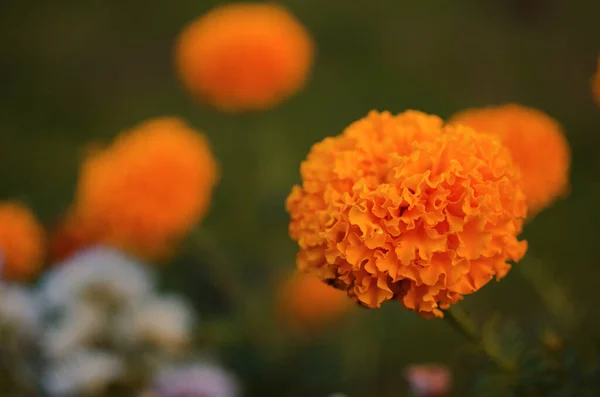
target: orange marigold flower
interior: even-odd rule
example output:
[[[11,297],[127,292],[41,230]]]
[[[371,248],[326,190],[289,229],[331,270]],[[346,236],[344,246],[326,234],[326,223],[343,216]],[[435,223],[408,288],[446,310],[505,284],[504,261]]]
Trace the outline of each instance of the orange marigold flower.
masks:
[[[310,274],[295,272],[285,284],[283,284],[280,294],[279,304],[282,315],[288,323],[301,328],[305,327],[310,328],[314,328],[326,323],[330,320],[337,318],[350,308],[352,301],[342,292],[326,284],[316,276]]]
[[[467,125],[480,132],[493,134],[499,137],[504,145],[510,150],[514,161],[521,169],[523,181],[523,187],[527,200],[529,215],[534,215],[548,206],[556,199],[568,190],[568,177],[570,162],[570,151],[568,143],[558,122],[541,111],[513,104],[501,106],[467,110],[452,117],[451,122]]]
[[[598,58],[598,63],[596,72],[592,79],[592,92],[595,100],[598,106],[600,106],[600,55]]]
[[[439,117],[411,110],[393,117],[389,112],[374,112],[352,124],[340,135],[315,144],[301,167],[302,186],[295,186],[287,200],[287,208],[291,216],[290,235],[299,242],[298,265],[301,270],[312,272],[348,294],[364,306],[376,309],[385,301],[396,298],[407,308],[427,316],[443,316],[441,309],[447,308],[467,294],[477,291],[494,277],[501,279],[510,269],[509,260],[518,261],[526,252],[526,243],[517,240],[527,210],[518,168],[513,164],[509,153],[494,136],[477,133],[468,127],[445,125]]]
[[[74,217],[83,225],[93,225],[93,236],[101,236],[99,242],[110,244],[147,258],[163,255],[170,245],[191,229],[206,214],[217,177],[217,167],[205,137],[177,118],[163,117],[147,121],[122,134],[106,149],[97,151],[89,156],[81,167],[74,208]]]
[[[258,3],[241,3],[218,6],[194,21],[182,31],[177,48],[177,64],[181,80],[192,94],[224,111],[263,110],[274,106],[300,89],[306,81],[313,60],[313,42],[305,27],[286,9],[282,5]]]
[[[34,277],[41,268],[44,252],[44,230],[27,207],[17,202],[0,202],[0,272],[4,278],[16,281],[25,281]]]

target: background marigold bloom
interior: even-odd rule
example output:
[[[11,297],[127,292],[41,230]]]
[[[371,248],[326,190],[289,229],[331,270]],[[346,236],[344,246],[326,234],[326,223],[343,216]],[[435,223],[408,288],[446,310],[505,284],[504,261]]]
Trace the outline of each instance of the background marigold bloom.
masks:
[[[592,79],[592,92],[595,100],[598,106],[600,106],[600,55],[598,58],[598,64],[596,72]]]
[[[475,292],[494,277],[501,279],[510,269],[509,260],[519,260],[526,252],[526,243],[517,240],[527,210],[518,168],[513,164],[509,153],[496,138],[462,126],[444,125],[440,118],[411,110],[393,117],[389,112],[374,112],[352,124],[340,135],[315,144],[301,168],[302,186],[295,186],[287,200],[287,208],[291,216],[290,233],[300,246],[297,261],[300,269],[312,272],[341,289],[366,307],[377,308],[385,301],[396,298],[407,308],[428,316],[444,316],[440,309],[447,308],[467,294]]]
[[[16,281],[25,281],[35,276],[40,269],[42,264],[44,252],[44,242],[45,238],[43,229],[29,209],[20,203],[14,202],[0,202],[0,256],[3,260],[3,265],[0,270],[3,278]]]
[[[164,117],[147,121],[120,135],[111,146],[90,155],[81,167],[74,208],[76,218],[84,225],[94,225],[94,236],[101,235],[100,241],[135,253],[143,257],[153,257],[164,254],[169,245],[189,231],[206,214],[217,177],[217,166],[205,138],[180,119]]]
[[[553,118],[538,110],[513,104],[501,106],[467,110],[453,116],[451,122],[467,125],[480,132],[490,133],[498,136],[502,142],[510,151],[515,163],[521,168],[524,190],[527,200],[529,214],[534,215],[548,206],[556,199],[568,190],[568,177],[570,162],[570,151],[568,143],[559,124]]]
[[[251,3],[241,3],[218,6],[194,21],[182,31],[177,48],[177,65],[182,82],[192,94],[223,111],[261,110],[272,107],[300,89],[307,78],[313,59],[313,43],[309,34],[302,24],[283,6],[273,4]]]
[[[342,292],[326,284],[313,274],[295,272],[286,283],[284,283],[280,292],[280,297],[279,302],[281,313],[290,324],[300,327],[316,327],[338,317],[351,307],[352,301]]]

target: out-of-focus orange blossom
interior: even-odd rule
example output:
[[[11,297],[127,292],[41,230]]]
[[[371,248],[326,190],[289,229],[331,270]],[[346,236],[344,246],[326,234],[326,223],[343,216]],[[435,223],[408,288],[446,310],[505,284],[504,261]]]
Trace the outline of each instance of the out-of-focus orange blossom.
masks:
[[[569,191],[570,148],[561,127],[556,120],[541,111],[514,104],[500,106],[466,110],[452,117],[451,122],[467,125],[481,132],[496,135],[510,151],[514,161],[520,168],[522,173],[524,190],[527,200],[529,215],[533,216],[550,205],[558,198]]]
[[[45,232],[30,210],[21,203],[9,201],[0,202],[0,261],[1,265],[0,272],[3,278],[15,281],[28,281],[37,275],[42,265],[45,247]]]
[[[294,187],[286,203],[291,217],[290,234],[299,244],[298,267],[332,284],[366,307],[377,308],[386,300],[397,299],[407,308],[428,317],[443,316],[442,310],[485,285],[493,278],[500,279],[511,269],[507,261],[518,261],[526,252],[526,243],[517,240],[527,210],[519,170],[512,160],[510,154],[497,138],[463,126],[445,125],[439,117],[409,110],[394,117],[388,112],[374,112],[352,124],[340,135],[315,144],[301,167],[302,185]]]
[[[207,211],[218,175],[217,165],[205,137],[182,120],[171,117],[164,117],[149,120],[119,135],[109,147],[90,154],[81,167],[71,222],[65,226],[72,237],[80,233],[83,239],[92,238],[131,252],[145,258],[161,257],[196,224],[201,220]]]
[[[318,327],[338,318],[348,310],[354,304],[344,292],[338,290],[326,284],[313,274],[295,272],[282,286],[280,293],[279,306],[280,312],[284,320],[290,325],[303,329],[313,329]]]
[[[313,42],[306,28],[282,5],[263,3],[235,3],[218,6],[192,22],[183,30],[179,38],[176,50],[176,60],[180,78],[187,89],[197,98],[212,105],[221,110],[235,112],[253,110],[264,110],[274,106],[302,88],[309,74],[313,58]]]

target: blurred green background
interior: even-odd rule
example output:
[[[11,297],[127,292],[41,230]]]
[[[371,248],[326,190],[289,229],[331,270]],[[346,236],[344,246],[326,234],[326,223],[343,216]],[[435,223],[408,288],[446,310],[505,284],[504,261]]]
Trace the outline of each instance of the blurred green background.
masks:
[[[562,123],[572,148],[572,194],[538,216],[524,231],[532,254],[570,288],[577,306],[588,306],[591,323],[600,323],[595,305],[600,259],[600,111],[593,103],[589,85],[600,51],[600,2],[588,0],[504,0],[404,1],[293,0],[284,2],[311,31],[319,48],[312,76],[305,90],[274,110],[246,117],[231,117],[197,104],[182,89],[173,70],[173,42],[184,24],[220,2],[210,1],[143,2],[127,0],[1,1],[0,12],[0,198],[19,198],[30,204],[42,220],[51,225],[71,199],[83,150],[91,142],[107,142],[120,131],[145,119],[162,115],[180,115],[208,135],[220,164],[222,177],[206,225],[236,262],[250,284],[260,285],[262,277],[289,272],[294,266],[295,244],[288,238],[284,201],[292,185],[299,182],[299,165],[313,144],[326,136],[339,134],[345,126],[374,109],[398,112],[413,108],[446,117],[467,107],[516,102],[544,110]],[[337,328],[324,338],[304,343],[277,366],[260,373],[237,346],[228,363],[243,377],[254,382],[248,386],[249,396],[321,396],[341,390],[352,396],[403,396],[406,389],[400,374],[407,363],[438,361],[453,365],[464,341],[439,320],[424,320],[391,304],[379,311],[360,311],[351,322]],[[467,298],[463,305],[483,319],[496,311],[523,322],[542,309],[539,301],[518,272],[514,271],[501,283],[492,283],[477,294]],[[332,352],[319,348],[334,340],[341,346]],[[209,299],[199,306],[209,310],[217,302]],[[459,373],[457,391],[467,378]],[[185,276],[186,266],[175,267]],[[280,390],[271,394],[269,384]]]

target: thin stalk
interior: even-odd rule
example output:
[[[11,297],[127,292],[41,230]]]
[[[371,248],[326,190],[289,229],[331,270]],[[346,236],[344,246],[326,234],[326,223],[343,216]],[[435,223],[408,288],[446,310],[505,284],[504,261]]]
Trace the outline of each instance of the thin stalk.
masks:
[[[556,279],[544,264],[540,261],[530,252],[525,259],[518,265],[514,266],[527,281],[535,292],[540,298],[546,309],[563,328],[569,330],[574,328],[580,319],[576,309],[572,303],[573,301],[564,287]]]
[[[198,227],[191,235],[190,239],[194,252],[202,256],[203,260],[207,264],[211,280],[219,290],[224,293],[234,309],[234,315],[241,320],[244,329],[239,331],[241,335],[247,334],[250,339],[265,349],[269,347],[269,335],[266,329],[268,325],[263,321],[265,317],[263,307],[257,300],[257,295],[249,285],[242,279],[241,274],[234,262],[228,256],[224,248],[219,246],[217,239],[211,234]]]
[[[467,338],[472,343],[482,350],[488,358],[497,368],[503,372],[513,372],[515,368],[513,364],[500,355],[494,350],[489,348],[485,342],[479,331],[470,318],[467,313],[455,306],[454,306],[444,311],[444,319],[458,332]]]
[[[260,173],[264,164],[261,156],[259,119],[257,114],[249,112],[238,115],[228,120],[229,129],[224,132],[229,135],[227,144],[231,161],[223,165],[222,186],[227,192],[229,200],[236,200],[238,205],[228,207],[228,216],[236,225],[235,237],[238,241],[236,243],[246,256],[252,260],[256,260],[256,245],[253,240],[246,237],[256,231],[259,223],[259,196],[262,192],[261,186],[263,182]]]
[[[195,252],[201,255],[203,260],[209,267],[209,271],[211,279],[218,289],[226,295],[230,302],[234,307],[238,307],[240,302],[244,302],[244,292],[247,288],[240,278],[236,267],[219,244],[213,234],[198,226],[191,234],[190,240]]]

